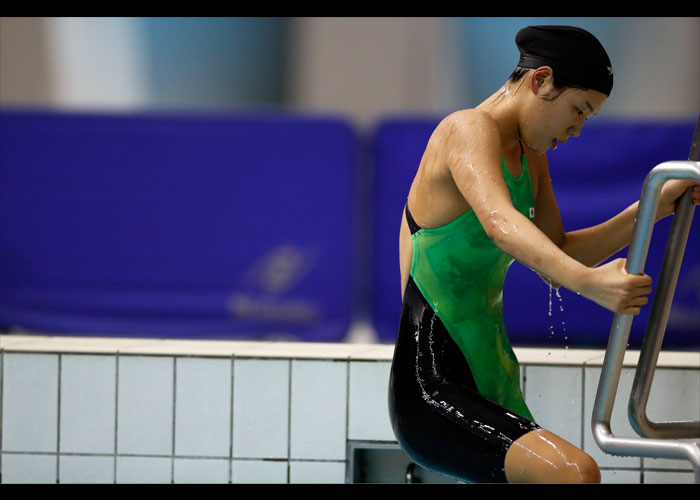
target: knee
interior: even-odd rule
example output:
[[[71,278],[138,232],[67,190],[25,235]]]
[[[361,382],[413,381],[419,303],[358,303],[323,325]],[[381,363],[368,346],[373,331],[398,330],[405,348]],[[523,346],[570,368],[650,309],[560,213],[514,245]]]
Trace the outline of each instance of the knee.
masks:
[[[553,460],[554,470],[552,470],[552,482],[567,483],[601,483],[600,471],[597,463],[590,455],[579,449],[568,450],[559,457],[558,460]]]
[[[555,435],[544,430],[531,431],[516,441],[506,454],[505,467],[506,475],[509,482],[583,483],[600,483],[600,473],[597,463],[587,453]]]
[[[584,483],[600,483],[601,477],[599,468],[594,459],[584,452],[582,450],[572,464],[570,468],[570,480],[567,482]]]

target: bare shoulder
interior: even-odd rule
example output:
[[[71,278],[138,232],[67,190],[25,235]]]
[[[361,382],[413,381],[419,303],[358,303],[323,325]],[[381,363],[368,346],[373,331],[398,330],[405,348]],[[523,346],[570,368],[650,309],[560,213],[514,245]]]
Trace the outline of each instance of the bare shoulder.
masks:
[[[444,130],[461,135],[480,135],[484,133],[496,132],[497,128],[495,120],[487,113],[479,109],[471,108],[453,112],[444,118],[438,127]]]
[[[446,117],[437,128],[436,133],[444,145],[448,153],[447,158],[451,165],[458,164],[468,157],[475,159],[500,158],[501,141],[496,122],[489,114],[478,109],[464,109],[452,113]]]
[[[489,150],[495,152],[500,151],[500,137],[495,120],[486,112],[476,109],[463,109],[452,113],[444,118],[437,127],[435,134],[449,152],[459,154],[465,151],[478,151],[485,152]]]

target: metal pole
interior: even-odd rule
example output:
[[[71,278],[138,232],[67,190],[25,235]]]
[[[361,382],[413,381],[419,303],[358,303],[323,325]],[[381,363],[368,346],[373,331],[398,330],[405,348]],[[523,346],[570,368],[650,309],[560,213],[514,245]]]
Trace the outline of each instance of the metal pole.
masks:
[[[633,428],[640,436],[654,438],[700,438],[700,421],[683,421],[656,423],[651,421],[646,414],[646,408],[673,298],[684,251],[690,230],[694,208],[690,199],[690,193],[686,192],[679,201],[667,244],[654,298],[651,308],[631,393],[628,410],[629,419]]]
[[[646,407],[661,347],[685,248],[690,230],[694,208],[688,190],[678,202],[658,279],[659,287],[656,291],[652,305],[631,393],[628,411],[629,419],[632,426],[639,435],[644,437],[673,438],[700,438],[700,422],[679,422],[655,423],[649,420],[646,413]],[[688,157],[689,161],[700,161],[700,117],[699,115]]]
[[[616,314],[613,320],[592,416],[592,429],[594,438],[599,446],[604,452],[614,455],[628,455],[661,458],[679,458],[689,460],[694,468],[696,482],[700,484],[700,445],[692,442],[670,441],[647,438],[626,438],[614,436],[609,425],[633,316]],[[646,259],[660,193],[663,184],[670,179],[686,179],[700,181],[700,162],[688,161],[673,161],[657,165],[645,179],[626,264],[626,271],[631,274],[638,274],[642,272]]]

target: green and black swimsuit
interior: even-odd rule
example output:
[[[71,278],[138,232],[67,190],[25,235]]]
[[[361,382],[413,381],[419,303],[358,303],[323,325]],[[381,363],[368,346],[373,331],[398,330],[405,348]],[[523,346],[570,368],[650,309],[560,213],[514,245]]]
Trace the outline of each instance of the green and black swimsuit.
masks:
[[[394,432],[401,447],[417,465],[470,482],[505,482],[504,459],[510,444],[524,434],[538,428],[521,394],[519,365],[508,340],[502,314],[502,294],[506,273],[514,259],[500,250],[489,238],[472,209],[444,226],[433,229],[421,229],[413,220],[407,204],[405,211],[413,241],[413,261],[404,297],[390,380],[389,409]],[[502,173],[515,208],[531,220],[535,219],[533,187],[526,159],[522,154],[522,174],[517,178],[512,175],[502,159]],[[515,227],[502,227],[503,231],[516,231]]]

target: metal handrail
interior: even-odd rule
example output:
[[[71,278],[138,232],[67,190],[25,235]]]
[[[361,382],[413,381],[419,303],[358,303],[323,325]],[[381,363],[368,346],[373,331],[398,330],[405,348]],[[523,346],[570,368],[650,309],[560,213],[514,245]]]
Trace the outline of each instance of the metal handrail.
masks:
[[[689,460],[693,466],[696,483],[700,483],[700,445],[696,443],[647,437],[620,437],[613,435],[610,426],[610,419],[618,386],[633,316],[628,314],[615,314],[612,324],[592,416],[592,430],[595,441],[604,452],[614,455],[660,458],[677,458]],[[639,274],[643,272],[648,250],[661,188],[668,180],[675,179],[700,180],[700,161],[672,161],[659,164],[648,174],[643,187],[626,263],[626,271],[631,274]],[[661,343],[659,331],[661,325],[665,326],[668,310],[656,313],[650,339],[645,338],[644,356],[640,360],[633,404],[634,423],[643,434],[652,429],[652,434],[665,437],[687,437],[689,433],[694,436],[698,422],[667,423],[656,427],[641,416],[638,408],[645,405]],[[690,223],[686,212],[692,212],[688,192],[682,198],[674,218],[672,252],[677,258],[684,250]],[[659,300],[660,308],[670,308],[669,288],[675,288],[678,269],[666,270],[667,283],[659,280],[659,289],[656,293],[666,297]],[[666,266],[675,268],[678,262],[670,263]],[[669,280],[668,272],[677,275]]]
[[[691,226],[694,208],[690,196],[690,192],[686,192],[679,201],[667,243],[661,268],[658,279],[660,286],[656,292],[652,304],[629,401],[628,414],[631,425],[640,436],[652,438],[700,438],[700,421],[653,422],[647,417],[646,409],[655,370],[664,335],[684,252]]]

